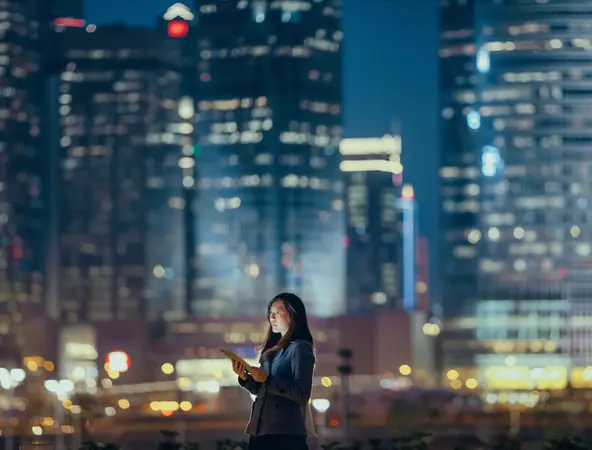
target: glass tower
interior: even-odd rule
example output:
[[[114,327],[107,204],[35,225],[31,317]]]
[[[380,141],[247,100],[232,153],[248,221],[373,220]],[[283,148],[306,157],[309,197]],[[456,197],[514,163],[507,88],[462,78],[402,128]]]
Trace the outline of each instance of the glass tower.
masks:
[[[477,1],[442,2],[441,80],[442,84],[442,196],[445,306],[450,310],[472,298],[506,300],[542,300],[569,299],[573,309],[585,309],[592,294],[590,271],[592,259],[590,202],[592,198],[590,151],[592,139],[588,130],[591,69],[592,29],[589,24],[592,13],[592,2],[588,0],[523,0]]]
[[[31,0],[1,0],[0,5],[0,335],[9,329],[9,323],[20,322],[28,312],[39,312],[43,297],[43,278],[46,237],[45,227],[47,207],[46,186],[46,154],[42,147],[41,131],[42,127],[41,118],[42,92],[40,80],[42,63],[42,39],[48,14],[48,4]]]
[[[53,191],[58,214],[55,223],[54,259],[58,268],[58,312],[62,320],[73,323],[136,318],[183,318],[188,311],[189,301],[186,294],[188,263],[186,250],[188,193],[195,185],[193,152],[194,106],[192,99],[183,96],[182,77],[178,64],[180,49],[160,31],[118,26],[96,28],[92,25],[84,29],[65,29],[60,39],[61,58],[54,62],[51,87],[56,96],[50,104],[51,116],[56,119],[55,153],[59,165]]]
[[[403,176],[403,167],[401,163],[401,137],[388,135],[381,138],[355,138],[343,139],[340,144],[340,151],[342,159],[340,167],[344,173],[347,191],[347,285],[348,313],[355,314],[374,311],[378,308],[396,308],[401,306],[403,294],[402,272],[402,215],[398,204]]]
[[[312,314],[323,316],[341,313],[345,307],[344,278],[344,186],[339,168],[338,144],[341,138],[341,10],[339,0],[266,1],[215,0],[195,6],[199,24],[196,28],[198,53],[198,124],[199,154],[195,157],[199,175],[198,204],[198,297],[192,308],[201,315],[260,314],[265,302],[282,289],[301,293]]]

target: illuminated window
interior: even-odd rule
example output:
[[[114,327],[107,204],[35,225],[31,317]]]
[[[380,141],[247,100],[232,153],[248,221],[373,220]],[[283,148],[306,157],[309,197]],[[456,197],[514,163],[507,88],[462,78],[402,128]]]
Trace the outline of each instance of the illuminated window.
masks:
[[[488,73],[490,69],[490,60],[489,51],[487,46],[483,46],[477,53],[477,70],[482,73]]]
[[[257,1],[253,3],[252,8],[252,14],[253,20],[257,23],[262,23],[265,21],[266,17],[266,4],[260,1]]]

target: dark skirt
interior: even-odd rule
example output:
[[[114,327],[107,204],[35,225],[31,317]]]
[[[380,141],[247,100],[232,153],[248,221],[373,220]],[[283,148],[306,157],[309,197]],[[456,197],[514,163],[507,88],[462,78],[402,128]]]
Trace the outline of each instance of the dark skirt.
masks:
[[[248,450],[308,450],[306,437],[293,435],[264,435],[262,436],[250,436],[249,441]]]

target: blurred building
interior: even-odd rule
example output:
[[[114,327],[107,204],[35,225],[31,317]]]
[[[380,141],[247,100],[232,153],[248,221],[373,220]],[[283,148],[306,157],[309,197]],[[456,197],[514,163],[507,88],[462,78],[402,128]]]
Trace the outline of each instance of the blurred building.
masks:
[[[113,380],[114,385],[167,382],[182,379],[181,383],[216,383],[220,387],[236,386],[236,377],[227,358],[220,352],[219,348],[227,348],[256,364],[260,345],[264,338],[267,326],[265,321],[235,317],[212,320],[195,319],[176,322],[152,322],[135,319],[83,325],[72,325],[63,328],[60,336],[60,376],[71,377],[79,366],[91,374],[96,366],[101,379],[109,374],[103,369],[106,358],[111,352],[120,351],[128,355],[131,362],[127,371]],[[359,316],[343,316],[326,319],[312,319],[310,325],[316,344],[317,366],[315,370],[315,377],[330,377],[338,384],[338,366],[342,363],[337,353],[341,347],[353,350],[352,366],[357,390],[379,388],[381,378],[399,378],[411,374],[398,370],[403,366],[411,366],[414,380],[432,386],[434,378],[432,338],[421,331],[426,319],[425,312],[409,314],[402,311],[390,311],[379,314]],[[174,371],[162,366],[168,363],[173,365]],[[358,333],[350,333],[353,328]]]
[[[441,107],[440,134],[440,180],[441,212],[440,265],[440,287],[444,312],[448,315],[460,314],[463,306],[475,298],[478,268],[476,250],[467,240],[469,232],[477,227],[478,219],[477,214],[480,210],[479,188],[480,170],[480,154],[472,128],[474,113],[469,124],[466,113],[469,107],[477,102],[476,63],[476,34],[475,11],[477,0],[465,2],[440,2],[440,103]]]
[[[216,319],[193,318],[181,321],[147,321],[140,318],[68,325],[52,328],[40,322],[34,323],[52,343],[51,349],[38,338],[29,341],[23,356],[29,379],[42,380],[59,377],[74,381],[76,393],[94,394],[103,405],[118,405],[117,417],[138,419],[176,415],[239,421],[237,427],[244,428],[244,418],[251,406],[251,397],[239,387],[229,360],[220,352],[220,348],[229,348],[254,364],[258,363],[258,351],[268,326],[265,319],[231,317]],[[360,408],[353,412],[358,416],[373,413],[372,420],[383,421],[388,398],[414,387],[425,389],[435,386],[433,336],[421,331],[427,318],[424,312],[391,311],[357,316],[349,315],[326,319],[310,318],[310,328],[315,339],[317,360],[313,382],[313,408],[333,405],[332,415],[338,410],[342,379],[337,368],[343,363],[338,354],[338,349],[349,348],[353,354],[351,361],[352,371],[348,383],[353,405],[360,401]],[[55,357],[55,338],[59,340]]]
[[[446,323],[442,337],[445,366],[453,372],[449,380],[459,386],[461,367],[473,367],[472,375],[488,390],[503,389],[528,400],[521,395],[532,389],[561,390],[567,386],[588,388],[592,373],[592,336],[589,331],[590,315],[592,254],[589,203],[592,192],[588,180],[592,166],[585,155],[589,145],[587,100],[591,93],[588,87],[591,31],[582,24],[582,18],[592,15],[592,5],[588,1],[506,2],[472,1],[442,3],[441,10],[442,161],[440,170],[443,214],[443,291],[445,312],[463,315]]]
[[[548,391],[551,395],[564,396],[566,388],[587,389],[592,388],[592,368],[590,364],[590,342],[589,331],[592,315],[572,309],[569,300],[528,300],[519,301],[503,300],[488,300],[475,302],[473,314],[446,320],[441,338],[442,378],[445,386],[455,389],[474,389],[477,385],[489,404],[518,403],[531,406],[540,400],[531,396],[532,391]]]
[[[194,310],[202,316],[252,315],[259,315],[261,298],[271,299],[279,290],[297,291],[309,302],[311,315],[322,316],[340,314],[345,310],[344,273],[344,187],[339,166],[338,144],[341,138],[341,9],[338,1],[269,2],[265,1],[216,0],[206,4],[196,1],[195,12],[200,16],[196,32],[199,80],[198,133],[201,153],[196,158],[199,169],[199,212],[198,225],[199,247],[199,282]]]
[[[579,307],[589,302],[591,293],[592,246],[588,242],[592,230],[589,225],[590,163],[585,156],[590,138],[586,129],[588,108],[582,104],[591,95],[586,81],[589,76],[589,42],[592,35],[580,22],[583,14],[592,14],[589,2],[535,2],[518,6],[513,2],[470,1],[463,4],[448,2],[441,9],[443,27],[441,55],[444,91],[442,97],[443,158],[441,172],[444,214],[444,274],[445,302],[454,303],[469,299],[512,300],[566,300]]]
[[[374,375],[394,381],[402,377],[409,377],[413,384],[425,387],[434,385],[435,381],[434,362],[434,339],[422,330],[429,317],[423,312],[409,312],[399,311],[383,311],[374,315],[362,316],[343,316],[330,320],[330,326],[336,328],[340,348],[349,348],[353,351],[352,363],[354,375]],[[327,375],[331,375],[335,372],[328,372]],[[331,371],[331,367],[324,369]]]
[[[186,244],[192,232],[190,191],[194,188],[193,130],[194,106],[192,99],[185,95],[180,65],[181,47],[157,30],[116,26],[106,27],[62,22],[55,27],[60,32],[56,57],[51,66],[48,84],[48,115],[55,121],[50,124],[53,161],[52,203],[57,208],[51,222],[50,295],[50,314],[70,323],[161,317],[180,318],[187,314],[190,301],[187,289],[188,259]]]
[[[0,236],[0,347],[11,347],[17,344],[15,336],[10,335],[10,323],[21,323],[27,318],[42,311],[44,274],[44,263],[46,255],[47,189],[47,167],[48,161],[41,134],[43,94],[41,78],[45,45],[51,14],[51,1],[31,0],[6,0],[0,3]]]
[[[402,213],[397,202],[401,192],[403,166],[401,162],[401,137],[388,135],[381,138],[367,138],[343,139],[340,144],[340,152],[342,160],[340,167],[345,176],[347,204],[346,208],[347,226],[347,288],[348,312],[353,313],[369,312],[378,307],[386,307],[395,308],[400,306],[402,297],[402,271],[403,239]]]
[[[585,156],[590,138],[586,129],[587,108],[581,103],[591,95],[586,80],[590,74],[588,53],[592,32],[583,29],[579,24],[583,5],[588,14],[592,14],[590,2],[549,2],[521,8],[483,3],[477,11],[477,17],[497,30],[491,35],[483,33],[477,43],[476,66],[479,79],[478,104],[471,107],[467,117],[475,116],[474,127],[480,151],[480,187],[482,208],[478,230],[470,236],[479,258],[479,296],[493,300],[565,300],[581,303],[590,302],[592,293],[592,247],[588,241],[592,233],[588,203],[592,192],[589,181],[592,166]],[[579,280],[574,284],[575,271],[580,272]]]

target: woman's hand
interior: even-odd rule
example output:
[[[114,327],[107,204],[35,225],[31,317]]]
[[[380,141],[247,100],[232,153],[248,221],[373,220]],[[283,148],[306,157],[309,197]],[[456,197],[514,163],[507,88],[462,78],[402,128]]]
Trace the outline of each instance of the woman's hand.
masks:
[[[243,380],[245,381],[248,379],[248,375],[245,368],[243,364],[242,364],[238,361],[232,360],[232,368],[235,373]]]
[[[269,374],[266,370],[261,367],[255,368],[257,367],[252,367],[250,373],[252,378],[256,381],[262,383],[266,381],[269,375]]]

